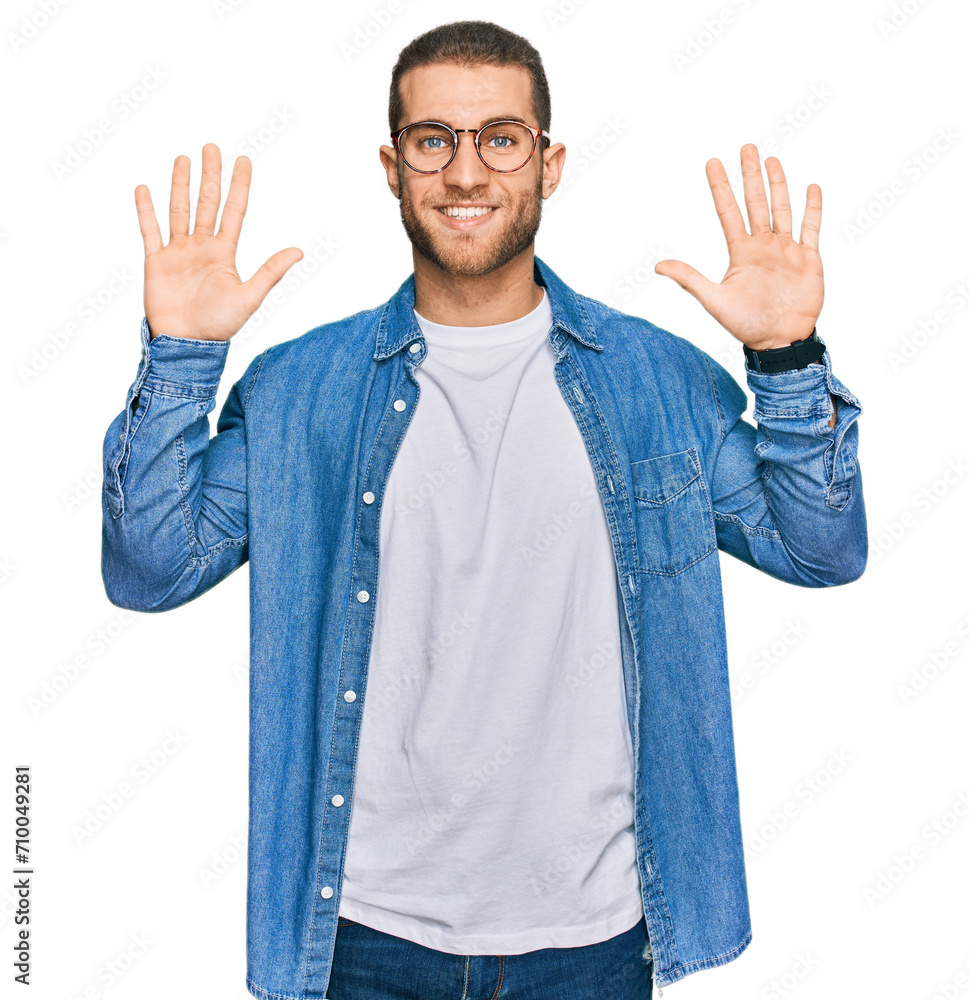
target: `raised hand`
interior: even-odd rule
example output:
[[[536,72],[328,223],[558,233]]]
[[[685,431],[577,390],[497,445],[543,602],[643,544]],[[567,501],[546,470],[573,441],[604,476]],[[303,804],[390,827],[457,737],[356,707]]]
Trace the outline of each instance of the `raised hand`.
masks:
[[[721,162],[716,157],[706,163],[706,173],[728,247],[729,265],[721,282],[716,284],[682,261],[666,259],[655,264],[654,272],[670,277],[693,295],[732,334],[753,350],[768,350],[810,337],[823,304],[823,272],[817,244],[821,217],[821,188],[816,184],[808,185],[805,210],[798,243],[793,239],[791,210],[785,175],[777,157],[768,157],[765,161],[771,192],[771,204],[769,209],[756,145],[746,143],[741,150],[744,192],[750,228],[749,234]]]
[[[215,143],[203,146],[202,174],[193,233],[189,233],[190,208],[189,197],[190,159],[183,155],[176,157],[173,169],[169,219],[170,240],[164,245],[148,188],[142,184],[135,188],[135,200],[145,248],[144,307],[152,337],[160,334],[208,340],[229,340],[258,308],[269,291],[304,254],[294,246],[273,254],[248,281],[242,282],[235,265],[235,253],[247,205],[252,163],[247,156],[237,157],[218,233],[214,233],[221,197],[221,154]]]

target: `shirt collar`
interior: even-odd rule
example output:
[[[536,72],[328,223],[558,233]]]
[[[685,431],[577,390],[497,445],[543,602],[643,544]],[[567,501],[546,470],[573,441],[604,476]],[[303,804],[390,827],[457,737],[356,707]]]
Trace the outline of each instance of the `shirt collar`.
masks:
[[[597,350],[603,350],[580,297],[567,285],[536,255],[534,259],[534,276],[536,283],[545,287],[549,300],[554,327],[561,329],[584,344]],[[394,354],[422,335],[414,313],[414,300],[415,286],[413,272],[401,285],[392,298],[386,304],[379,319],[374,360],[381,360]]]

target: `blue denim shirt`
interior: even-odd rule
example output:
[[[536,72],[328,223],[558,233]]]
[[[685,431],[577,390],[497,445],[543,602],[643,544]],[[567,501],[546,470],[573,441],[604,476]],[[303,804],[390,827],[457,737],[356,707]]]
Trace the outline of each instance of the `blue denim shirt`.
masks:
[[[379,580],[379,523],[385,484],[421,394],[413,371],[425,359],[426,344],[413,312],[413,274],[388,302],[262,350],[231,388],[210,441],[208,420],[230,343],[150,335],[146,319],[141,326],[142,357],[124,406],[104,436],[102,573],[107,595],[114,605],[149,613],[174,608],[200,596],[248,560],[250,579],[250,729],[246,987],[264,1000],[325,998],[332,961]],[[573,291],[536,257],[534,277],[550,296],[556,381],[584,439],[609,526],[617,575],[623,675],[635,770],[635,839],[653,971],[657,987],[735,959],[751,940],[735,766],[719,554],[721,550],[785,582],[807,587],[837,586],[859,578],[867,561],[867,530],[857,449],[859,402],[833,375],[827,350],[822,364],[777,374],[746,372],[756,426],[741,419],[748,397],[723,367],[687,340]],[[830,428],[831,392],[838,398],[837,426]]]

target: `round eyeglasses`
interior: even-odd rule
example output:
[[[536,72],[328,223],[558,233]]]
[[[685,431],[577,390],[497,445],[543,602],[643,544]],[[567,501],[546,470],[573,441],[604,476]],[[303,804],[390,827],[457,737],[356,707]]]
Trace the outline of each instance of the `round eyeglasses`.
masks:
[[[478,129],[454,129],[440,122],[424,121],[411,124],[390,133],[396,148],[406,165],[417,172],[428,174],[438,172],[446,168],[456,155],[459,132],[472,133],[478,156],[489,169],[499,172],[511,172],[522,168],[532,158],[537,140],[541,137],[550,142],[547,134],[540,129],[513,120],[501,120],[486,124]]]

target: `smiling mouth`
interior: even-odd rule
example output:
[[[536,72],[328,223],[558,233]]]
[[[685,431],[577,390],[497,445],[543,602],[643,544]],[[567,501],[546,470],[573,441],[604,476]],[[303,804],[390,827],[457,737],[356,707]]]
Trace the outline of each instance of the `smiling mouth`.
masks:
[[[494,210],[494,207],[487,206],[481,207],[456,207],[446,206],[436,209],[440,212],[450,218],[463,219],[473,218],[488,214]]]

